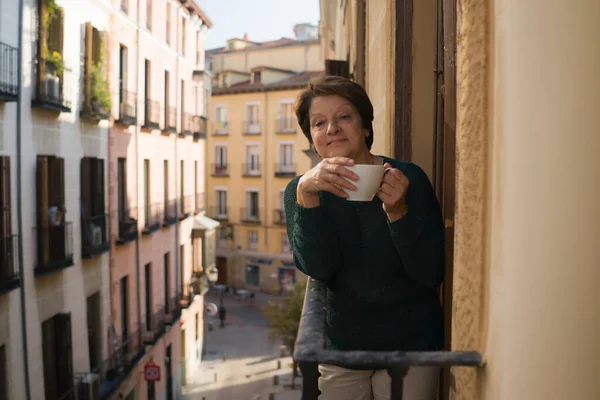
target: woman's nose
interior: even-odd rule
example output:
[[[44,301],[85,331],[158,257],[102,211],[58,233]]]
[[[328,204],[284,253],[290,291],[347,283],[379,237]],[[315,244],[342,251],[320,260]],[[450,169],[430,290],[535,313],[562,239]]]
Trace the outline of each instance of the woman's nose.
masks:
[[[330,121],[328,124],[327,134],[333,134],[338,132],[339,130],[339,126],[334,122],[336,121]]]

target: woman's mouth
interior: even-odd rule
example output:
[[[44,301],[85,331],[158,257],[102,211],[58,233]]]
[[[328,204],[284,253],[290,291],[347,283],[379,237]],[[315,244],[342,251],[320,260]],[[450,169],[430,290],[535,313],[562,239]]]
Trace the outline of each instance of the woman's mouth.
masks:
[[[328,146],[333,145],[338,145],[346,141],[346,139],[335,139],[337,140],[333,140],[327,143],[329,144],[327,144]]]

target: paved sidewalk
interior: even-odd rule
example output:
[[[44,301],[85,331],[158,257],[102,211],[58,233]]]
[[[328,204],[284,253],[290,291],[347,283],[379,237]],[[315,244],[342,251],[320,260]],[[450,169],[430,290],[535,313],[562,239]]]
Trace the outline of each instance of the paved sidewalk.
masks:
[[[292,400],[301,399],[299,390],[292,391],[281,385],[274,385],[274,376],[282,376],[281,381],[290,381],[282,377],[291,375],[291,356],[280,357],[280,343],[273,343],[268,340],[269,328],[268,321],[261,309],[269,299],[277,300],[276,296],[258,294],[253,302],[242,302],[229,297],[224,298],[227,315],[225,328],[219,328],[219,319],[213,319],[214,329],[206,333],[206,354],[199,368],[188,373],[187,385],[183,389],[184,399],[195,400],[270,400],[269,395],[274,394],[274,400]],[[216,295],[208,294],[204,301],[219,304],[219,299]],[[296,378],[296,383],[301,385],[301,378]]]

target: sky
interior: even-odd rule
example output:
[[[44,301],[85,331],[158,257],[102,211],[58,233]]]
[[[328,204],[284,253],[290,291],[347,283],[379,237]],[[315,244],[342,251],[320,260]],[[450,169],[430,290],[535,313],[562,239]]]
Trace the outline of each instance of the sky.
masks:
[[[209,29],[205,46],[206,50],[224,46],[226,41],[234,37],[242,38],[246,32],[250,41],[259,41],[274,40],[283,37],[294,38],[293,25],[297,23],[311,23],[317,25],[319,18],[319,0],[196,0],[196,2],[214,25]]]

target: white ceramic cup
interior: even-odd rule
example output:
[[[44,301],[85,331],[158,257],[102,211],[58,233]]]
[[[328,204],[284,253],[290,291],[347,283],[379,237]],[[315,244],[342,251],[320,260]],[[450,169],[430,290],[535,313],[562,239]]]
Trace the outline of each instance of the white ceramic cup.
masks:
[[[341,188],[349,195],[346,200],[353,201],[360,201],[367,202],[371,201],[381,185],[383,177],[391,168],[386,168],[382,165],[359,164],[352,166],[346,166],[347,169],[355,173],[359,177],[358,181],[355,181],[348,179],[347,180],[356,186],[356,190],[349,190],[345,188]]]

